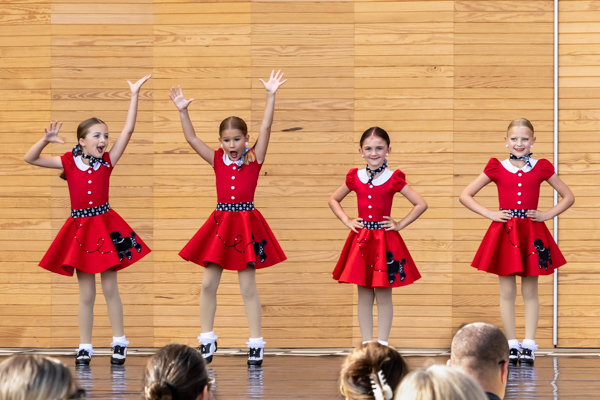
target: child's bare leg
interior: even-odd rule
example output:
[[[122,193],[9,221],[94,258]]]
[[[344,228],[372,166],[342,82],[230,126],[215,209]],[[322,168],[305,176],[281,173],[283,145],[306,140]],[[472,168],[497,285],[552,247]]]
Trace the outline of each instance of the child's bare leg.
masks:
[[[388,341],[392,325],[393,317],[392,288],[375,288],[374,291],[375,294],[378,312],[378,340],[384,342]]]
[[[357,311],[362,340],[365,341],[371,341],[373,337],[373,307],[375,295],[374,289],[368,289],[357,284],[358,294],[358,306]]]
[[[538,276],[532,276],[528,277],[523,277],[521,281],[522,296],[523,296],[525,308],[525,339],[535,340],[535,336],[538,325],[539,317],[539,307],[538,284]]]
[[[500,311],[505,335],[508,340],[516,339],[516,329],[515,304],[517,291],[516,284],[516,276],[499,276],[500,290]]]
[[[102,290],[106,300],[109,319],[113,330],[113,336],[118,337],[124,336],[123,307],[119,291],[117,277],[117,272],[111,269],[109,269],[101,273]]]
[[[95,280],[95,275],[76,270],[79,288],[79,297],[78,318],[80,334],[80,342],[84,344],[91,344],[93,324],[93,311],[96,293]]]
[[[212,332],[213,330],[214,321],[217,305],[216,297],[218,288],[223,270],[219,265],[210,262],[209,266],[204,269],[204,274],[202,282],[200,298],[200,314],[201,328],[202,332]]]
[[[261,338],[261,305],[259,296],[257,290],[255,275],[255,268],[251,267],[248,267],[244,270],[238,271],[238,275],[241,295],[243,297],[248,324],[250,329],[250,338]]]

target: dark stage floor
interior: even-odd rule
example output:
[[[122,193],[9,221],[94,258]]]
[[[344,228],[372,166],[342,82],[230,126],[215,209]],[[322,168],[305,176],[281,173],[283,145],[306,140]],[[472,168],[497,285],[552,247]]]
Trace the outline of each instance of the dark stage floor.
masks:
[[[245,399],[288,399],[292,398],[329,399],[340,399],[337,380],[340,367],[347,350],[320,350],[284,351],[266,355],[264,367],[248,369],[242,351],[230,351],[226,354],[217,354],[209,367],[211,376],[215,382],[213,393],[216,399],[238,400]],[[507,399],[563,399],[600,398],[600,357],[598,353],[582,352],[541,352],[534,367],[515,367],[510,370]],[[109,356],[95,355],[90,366],[75,368],[73,357],[64,356],[64,351],[57,351],[54,355],[70,366],[81,387],[85,388],[90,399],[140,399],[141,379],[150,351],[141,351],[136,355],[129,355],[125,366],[110,366]],[[445,363],[448,357],[447,353],[439,351],[416,351],[402,352],[412,369],[432,362]],[[3,350],[0,354],[11,354]],[[44,354],[51,353],[45,349]]]

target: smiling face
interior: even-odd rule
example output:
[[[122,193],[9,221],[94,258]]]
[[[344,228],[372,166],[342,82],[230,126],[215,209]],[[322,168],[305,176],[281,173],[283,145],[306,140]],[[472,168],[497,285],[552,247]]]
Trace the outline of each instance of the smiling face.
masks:
[[[359,153],[363,156],[368,165],[371,170],[376,169],[380,167],[384,162],[387,154],[391,153],[391,147],[388,146],[387,142],[383,139],[374,135],[372,135],[364,139],[362,147],[359,149]]]
[[[109,136],[108,131],[108,127],[104,124],[95,124],[90,127],[87,131],[85,137],[79,139],[79,144],[81,145],[83,153],[98,158],[102,158],[103,155],[107,148]]]
[[[228,156],[232,161],[236,161],[240,159],[245,149],[245,144],[249,139],[249,135],[244,135],[242,131],[238,129],[230,129],[222,130],[219,140],[221,144],[223,149]]]
[[[507,137],[505,139],[509,149],[510,153],[517,157],[521,157],[530,153],[531,146],[533,145],[536,139],[532,131],[528,127],[522,126],[515,126],[510,129],[507,133]]]

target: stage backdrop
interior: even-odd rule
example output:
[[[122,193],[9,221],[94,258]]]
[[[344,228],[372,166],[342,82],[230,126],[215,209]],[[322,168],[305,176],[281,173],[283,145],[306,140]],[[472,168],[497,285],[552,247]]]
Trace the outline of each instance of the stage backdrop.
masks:
[[[127,81],[154,74],[141,93],[136,133],[113,174],[110,203],[154,249],[143,261],[119,273],[127,335],[133,346],[160,346],[172,342],[195,343],[200,330],[198,306],[203,270],[176,255],[216,207],[214,173],[184,141],[177,111],[168,98],[169,87],[181,84],[187,97],[195,98],[189,109],[198,135],[216,149],[219,121],[232,114],[244,118],[251,127],[251,142],[255,140],[262,118],[266,94],[258,78],[268,78],[271,70],[282,68],[289,80],[278,93],[271,142],[255,199],[290,260],[256,274],[263,307],[263,334],[270,347],[347,347],[361,342],[356,315],[356,288],[334,282],[330,275],[349,231],[330,212],[326,202],[350,168],[365,165],[357,152],[360,133],[377,124],[392,134],[391,169],[402,168],[410,185],[426,198],[430,210],[402,233],[423,276],[415,285],[394,290],[395,316],[390,343],[398,347],[445,348],[460,325],[481,320],[500,325],[497,278],[468,266],[490,221],[465,210],[457,201],[460,193],[482,170],[490,157],[506,158],[505,128],[513,118],[528,117],[536,128],[535,158],[553,158],[553,1],[360,1],[4,0],[0,10],[0,346],[75,347],[79,342],[77,322],[77,279],[51,274],[36,266],[69,213],[68,189],[56,171],[32,167],[22,160],[27,149],[41,137],[50,120],[64,121],[61,135],[68,144],[50,146],[45,153],[59,155],[73,148],[77,123],[94,115],[106,121],[113,141],[123,126],[130,97]],[[600,113],[600,1],[561,1],[560,159],[559,170],[577,197],[576,205],[559,219],[559,243],[570,264],[560,269],[559,347],[600,347],[599,211]],[[235,273],[225,273],[219,290],[215,330],[223,347],[243,347],[249,334]],[[552,346],[552,276],[540,279],[540,327],[536,338],[543,348]],[[112,334],[98,280],[94,345],[108,346]],[[489,185],[477,197],[486,207],[497,207],[496,187]],[[392,216],[398,220],[410,210],[408,201],[398,194]],[[552,189],[544,183],[540,209],[552,206]],[[523,302],[517,299],[518,339],[523,339]],[[355,196],[351,195],[342,203],[349,214],[356,215]]]

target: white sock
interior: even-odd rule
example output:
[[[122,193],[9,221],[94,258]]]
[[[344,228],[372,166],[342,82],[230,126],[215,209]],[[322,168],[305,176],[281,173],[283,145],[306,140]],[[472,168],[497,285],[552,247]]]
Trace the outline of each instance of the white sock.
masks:
[[[264,348],[264,347],[266,343],[263,339],[263,337],[259,337],[261,338],[249,338],[249,341],[245,344],[247,344],[248,348]]]
[[[111,347],[117,346],[118,345],[123,347],[127,347],[130,343],[126,338],[126,336],[124,335],[120,337],[117,337],[113,336]]]
[[[520,349],[521,346],[518,340],[516,339],[510,339],[512,340],[508,340],[509,349],[510,348],[515,348]]]
[[[204,332],[199,336],[197,338],[200,344],[211,344],[215,342],[218,338],[218,337],[213,330],[209,332]]]
[[[88,351],[89,354],[92,355],[94,354],[93,345],[88,343],[89,344],[81,343],[77,349],[76,348],[77,353],[79,350],[84,350]]]
[[[363,341],[362,344],[366,344],[370,342],[371,341]]]
[[[535,340],[529,339],[524,339],[522,343],[522,347],[527,348],[532,350],[536,350],[538,349],[538,345],[536,344]]]
[[[378,340],[378,343],[384,346],[388,346],[390,344],[386,341],[380,340]]]

